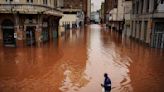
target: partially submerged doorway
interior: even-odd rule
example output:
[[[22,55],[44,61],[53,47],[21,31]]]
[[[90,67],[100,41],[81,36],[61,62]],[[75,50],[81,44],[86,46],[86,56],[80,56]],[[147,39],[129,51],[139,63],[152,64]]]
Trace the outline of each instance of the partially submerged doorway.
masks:
[[[16,45],[16,40],[14,36],[14,24],[11,20],[7,19],[3,21],[2,24],[3,38],[3,45],[9,47],[15,47]]]
[[[33,26],[27,26],[26,31],[26,45],[32,46],[30,45],[35,45],[36,42],[35,37],[35,27]]]

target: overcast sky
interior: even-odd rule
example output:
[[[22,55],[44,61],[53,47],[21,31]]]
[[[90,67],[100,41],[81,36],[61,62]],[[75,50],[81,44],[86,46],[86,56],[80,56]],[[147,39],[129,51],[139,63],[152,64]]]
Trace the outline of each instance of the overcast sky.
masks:
[[[94,3],[94,10],[96,10],[100,9],[101,6],[101,2],[105,1],[103,0],[91,0],[91,3]]]

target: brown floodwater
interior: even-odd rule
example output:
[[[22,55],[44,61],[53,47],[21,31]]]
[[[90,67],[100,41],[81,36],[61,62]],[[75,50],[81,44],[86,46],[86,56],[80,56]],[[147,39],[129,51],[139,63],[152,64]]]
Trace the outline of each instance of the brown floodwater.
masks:
[[[112,92],[164,92],[164,69],[163,71],[164,63],[164,51],[160,49],[156,49],[148,47],[142,43],[125,37],[111,30],[105,28],[99,25],[91,25],[84,28],[76,30],[70,30],[65,32],[62,37],[45,44],[41,44],[40,47],[27,46],[23,47],[11,48],[0,47],[0,92],[101,92],[102,89],[100,85],[103,81],[103,74],[107,72],[112,82]]]

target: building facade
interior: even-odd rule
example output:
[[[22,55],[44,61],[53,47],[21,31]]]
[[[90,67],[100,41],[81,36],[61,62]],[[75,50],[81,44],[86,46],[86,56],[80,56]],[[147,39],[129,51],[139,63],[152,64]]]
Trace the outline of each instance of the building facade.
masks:
[[[117,8],[118,4],[118,0],[105,0],[104,5],[104,19],[105,23],[108,23],[110,14],[109,13],[112,9]]]
[[[107,26],[108,26],[113,29],[120,32],[121,34],[124,26],[124,4],[123,6],[124,1],[122,0],[115,0],[115,2],[112,1],[111,3],[113,3],[111,5],[113,6],[109,8],[108,13],[105,14],[108,14],[108,17],[105,17],[108,19],[105,19],[109,22],[107,22]]]
[[[67,29],[74,28],[78,28],[84,25],[85,21],[86,23],[87,21],[90,17],[90,5],[91,1],[89,0],[60,0],[62,3],[59,4],[61,5],[57,7],[64,13],[64,15],[60,22],[60,27],[63,28],[63,26],[65,30]]]
[[[133,10],[132,14],[131,31],[131,37],[132,37],[141,41],[148,44],[149,46],[157,48],[164,48],[164,0],[133,0]]]
[[[38,45],[41,43],[46,42],[52,39],[53,38],[57,37],[58,33],[58,28],[59,20],[62,16],[62,12],[60,10],[56,9],[57,5],[57,0],[1,0],[0,3],[0,45],[14,47],[18,46],[17,47],[29,45]]]
[[[131,19],[132,5],[132,0],[124,0],[123,3],[123,8],[124,6],[123,10],[124,8],[124,13],[123,17],[124,21],[123,34],[124,35],[128,36],[129,38],[131,31],[130,27]]]
[[[87,13],[89,13],[88,9],[89,10],[88,8],[90,3],[88,3],[92,1],[89,0],[63,0],[63,5],[62,9],[80,9],[84,12],[85,18],[87,18],[89,14]]]
[[[100,12],[98,11],[95,11],[91,12],[91,23],[95,24],[99,24],[100,22]]]

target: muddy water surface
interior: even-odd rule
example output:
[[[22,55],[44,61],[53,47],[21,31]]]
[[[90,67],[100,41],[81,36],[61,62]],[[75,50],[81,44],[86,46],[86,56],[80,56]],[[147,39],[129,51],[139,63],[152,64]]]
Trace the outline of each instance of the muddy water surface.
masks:
[[[100,85],[103,81],[103,73],[107,72],[112,81],[112,92],[164,92],[164,87],[163,89],[164,81],[164,69],[163,71],[164,63],[164,52],[159,49],[153,49],[146,46],[140,43],[122,36],[115,32],[107,29],[98,25],[92,25],[86,27],[82,29],[74,30],[67,31],[63,36],[49,43],[45,44],[41,44],[40,47],[28,47],[8,48],[0,47],[0,92],[101,92],[102,89]]]

